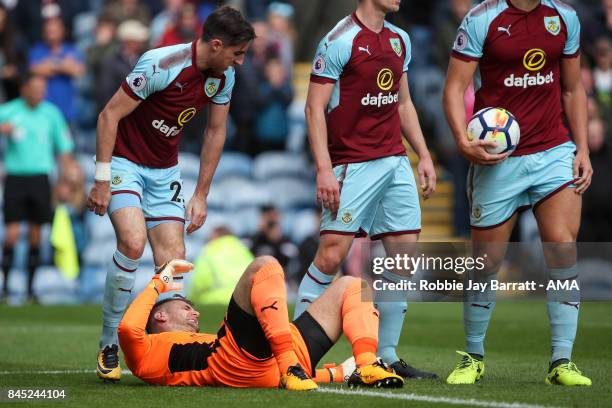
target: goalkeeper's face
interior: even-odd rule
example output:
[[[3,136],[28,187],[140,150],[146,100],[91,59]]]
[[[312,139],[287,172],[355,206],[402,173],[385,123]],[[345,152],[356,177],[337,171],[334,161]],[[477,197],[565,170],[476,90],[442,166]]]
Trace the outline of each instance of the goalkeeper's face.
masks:
[[[193,308],[189,303],[179,300],[175,300],[163,305],[167,316],[167,320],[166,325],[169,330],[167,331],[179,331],[192,332],[196,333],[199,332],[199,317],[200,313]]]

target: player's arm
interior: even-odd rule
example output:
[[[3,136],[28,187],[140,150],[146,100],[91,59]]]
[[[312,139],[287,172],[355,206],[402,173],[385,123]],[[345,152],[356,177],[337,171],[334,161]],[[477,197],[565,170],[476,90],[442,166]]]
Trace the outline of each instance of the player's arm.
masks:
[[[158,298],[159,294],[174,290],[182,290],[182,283],[175,283],[173,278],[179,274],[185,273],[189,271],[193,268],[192,264],[183,260],[172,260],[165,265],[159,273],[155,275],[151,281],[129,306],[118,327],[118,334],[121,348],[125,355],[130,367],[137,367],[151,348],[151,340],[146,332],[146,328],[150,313]]]
[[[111,166],[112,154],[116,140],[118,124],[120,120],[128,115],[137,108],[141,101],[131,97],[120,87],[115,94],[107,104],[98,117],[96,144],[96,166],[95,181],[89,196],[87,205],[89,209],[102,217],[105,213],[111,198],[110,187]]]
[[[204,140],[200,156],[200,166],[198,180],[194,193],[187,206],[187,218],[191,221],[186,233],[190,234],[198,229],[204,224],[207,214],[207,208],[206,199],[208,195],[213,176],[219,161],[226,137],[227,129],[226,124],[229,111],[229,103],[223,104],[219,104],[211,103],[209,108],[207,126],[204,132]]]
[[[574,178],[577,179],[574,184],[578,187],[574,190],[578,194],[584,193],[590,185],[593,172],[589,156],[589,150],[587,140],[587,98],[585,89],[581,80],[580,65],[580,56],[572,58],[561,58],[561,73],[562,101],[572,135],[577,148],[576,156],[574,162]]]
[[[400,80],[399,101],[399,109],[401,133],[419,157],[419,163],[417,169],[419,177],[419,182],[425,199],[435,192],[436,180],[435,169],[421,129],[417,113],[410,96],[407,74],[404,72]]]
[[[317,200],[322,203],[324,207],[328,209],[332,212],[338,211],[340,199],[339,184],[332,170],[332,164],[328,148],[328,138],[325,111],[331,96],[334,87],[334,83],[319,83],[311,81],[309,86],[305,110],[305,114],[308,131],[308,137],[316,168],[317,174],[316,180],[317,188]]]
[[[468,141],[467,132],[467,124],[464,101],[464,94],[471,81],[478,64],[478,61],[463,61],[453,56],[450,58],[444,90],[443,97],[443,105],[447,120],[453,134],[459,150],[464,157],[471,162],[482,165],[494,165],[504,160],[508,155],[508,153],[500,154],[491,154],[486,151],[484,147],[496,147],[495,141],[488,141],[478,140]]]

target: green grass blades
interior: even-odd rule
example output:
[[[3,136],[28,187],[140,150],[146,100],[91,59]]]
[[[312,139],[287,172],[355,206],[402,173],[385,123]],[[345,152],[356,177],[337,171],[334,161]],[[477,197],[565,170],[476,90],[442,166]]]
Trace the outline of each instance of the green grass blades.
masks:
[[[583,303],[580,312],[580,325],[573,357],[579,368],[594,381],[591,388],[567,388],[545,385],[550,346],[546,307],[543,302],[508,303],[499,302],[494,312],[487,339],[486,376],[479,384],[468,386],[450,386],[441,381],[408,381],[402,390],[375,390],[355,391],[339,386],[323,386],[319,392],[293,393],[282,390],[150,387],[131,375],[125,375],[119,384],[103,383],[95,377],[95,362],[101,318],[101,306],[0,307],[0,389],[37,388],[63,388],[69,396],[64,402],[40,402],[35,406],[106,407],[155,407],[159,406],[202,407],[244,406],[258,407],[366,406],[370,407],[401,406],[421,407],[475,405],[504,408],[504,403],[519,403],[514,407],[610,407],[612,359],[612,303]],[[459,361],[455,351],[463,349],[462,308],[460,303],[444,304],[411,304],[408,309],[398,355],[416,367],[436,372],[443,380]],[[225,310],[221,307],[199,307],[202,331],[216,332]],[[350,355],[350,346],[342,339],[320,363],[343,361]],[[7,403],[0,397],[0,407],[27,405]]]

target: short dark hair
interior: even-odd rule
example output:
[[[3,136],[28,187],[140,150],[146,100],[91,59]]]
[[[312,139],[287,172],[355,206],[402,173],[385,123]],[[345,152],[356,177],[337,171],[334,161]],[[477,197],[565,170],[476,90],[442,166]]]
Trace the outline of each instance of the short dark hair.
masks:
[[[18,83],[20,87],[22,87],[29,83],[32,80],[38,78],[42,79],[46,81],[46,77],[40,74],[36,73],[32,71],[27,71],[27,72],[18,78]]]
[[[225,45],[232,46],[245,43],[255,38],[255,33],[252,26],[242,15],[239,11],[229,6],[219,7],[209,15],[205,21],[203,27],[202,40],[206,42],[216,39],[222,40]]]
[[[151,311],[147,322],[146,329],[147,333],[151,334],[155,334],[157,330],[157,324],[154,318],[155,313],[157,312],[162,305],[172,301],[181,301],[188,304],[193,307],[193,302],[183,296],[179,294],[175,294],[170,297],[165,298],[162,300],[157,302],[153,307]]]

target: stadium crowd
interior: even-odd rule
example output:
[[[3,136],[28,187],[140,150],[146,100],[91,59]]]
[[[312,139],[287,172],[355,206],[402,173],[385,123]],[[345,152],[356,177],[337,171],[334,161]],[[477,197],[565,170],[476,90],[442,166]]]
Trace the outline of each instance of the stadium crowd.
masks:
[[[202,21],[219,4],[230,4],[240,8],[254,25],[257,36],[242,66],[237,67],[236,83],[232,99],[227,143],[209,199],[209,217],[205,228],[186,241],[188,258],[198,256],[193,286],[207,288],[206,274],[222,276],[232,266],[238,271],[255,256],[274,255],[287,269],[287,278],[298,283],[304,270],[299,258],[311,259],[317,236],[319,214],[315,204],[314,173],[309,164],[303,113],[304,101],[294,97],[298,63],[310,64],[317,42],[334,23],[355,8],[355,0],[320,1],[316,0],[272,1],[261,0],[1,0],[0,5],[0,120],[10,102],[25,96],[22,81],[27,71],[46,81],[46,101],[59,111],[74,143],[69,146],[59,141],[54,150],[70,154],[62,160],[59,172],[49,170],[52,182],[49,205],[63,210],[41,220],[54,226],[42,229],[41,251],[33,247],[39,242],[31,236],[18,239],[14,230],[0,226],[0,239],[3,243],[3,292],[10,288],[16,302],[35,295],[34,272],[41,268],[40,285],[57,271],[47,265],[62,266],[65,286],[79,291],[78,300],[98,302],[96,287],[103,283],[106,258],[112,251],[114,237],[110,222],[86,211],[84,203],[87,186],[92,182],[97,116],[135,64],[141,54],[147,49],[192,41],[201,34]],[[459,154],[442,113],[441,98],[449,52],[459,24],[472,5],[472,0],[402,1],[400,12],[389,16],[390,21],[410,32],[413,55],[410,70],[413,97],[425,134],[445,172],[439,177],[452,180],[455,191],[453,221],[455,236],[469,237],[468,208],[464,191],[468,164]],[[612,113],[612,1],[606,0],[567,1],[578,11],[582,24],[582,77],[589,96],[589,144],[595,177],[584,199],[581,241],[608,241],[612,225]],[[181,164],[186,190],[194,186],[205,115],[199,115],[186,127],[181,143]],[[1,127],[2,164],[0,175],[3,187],[12,170],[19,174],[18,163],[9,170],[6,155],[15,155],[6,140],[23,137],[19,129]],[[205,261],[208,248],[217,242],[224,250],[241,252],[239,266]],[[3,193],[4,214],[0,224],[8,224],[6,209],[16,195]],[[19,274],[8,274],[10,270],[29,270],[29,284],[20,284]],[[474,103],[473,86],[465,97],[468,114]],[[23,155],[43,148],[33,141]],[[74,247],[66,248],[66,233],[71,237]],[[75,255],[76,261],[66,261],[66,253]],[[152,259],[141,266],[153,270]],[[35,214],[24,219],[38,222]],[[65,283],[80,275],[72,286]]]

